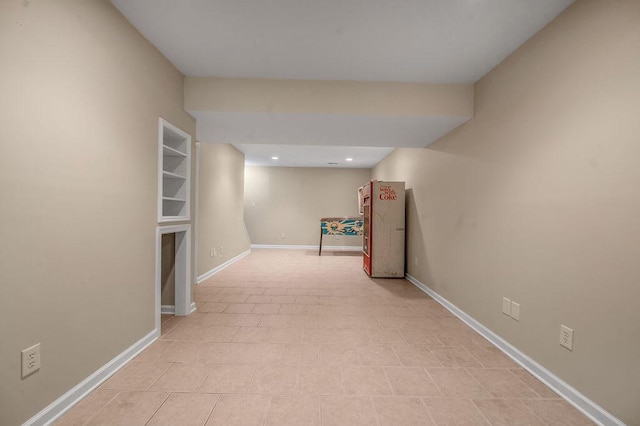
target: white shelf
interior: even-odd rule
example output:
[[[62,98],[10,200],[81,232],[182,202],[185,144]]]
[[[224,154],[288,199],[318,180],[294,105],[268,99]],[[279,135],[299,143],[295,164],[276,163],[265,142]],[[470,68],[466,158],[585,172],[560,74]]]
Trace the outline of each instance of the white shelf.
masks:
[[[163,144],[163,155],[169,157],[187,157],[187,154],[180,151],[169,146]]]
[[[191,136],[163,119],[159,119],[159,128],[158,193],[158,222],[186,221],[190,220],[190,181],[191,174],[190,170],[191,162]]]
[[[164,172],[163,170],[163,177],[171,179],[180,179],[184,180],[187,179],[186,177],[175,173],[169,172],[165,170]]]

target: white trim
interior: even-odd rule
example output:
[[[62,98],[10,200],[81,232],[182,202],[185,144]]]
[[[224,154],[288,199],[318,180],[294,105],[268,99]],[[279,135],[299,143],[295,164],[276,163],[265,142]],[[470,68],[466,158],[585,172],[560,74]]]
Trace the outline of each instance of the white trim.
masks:
[[[192,302],[190,308],[189,314],[196,312],[197,309],[196,304],[195,302]]]
[[[190,314],[191,306],[191,224],[183,224],[182,225],[158,226],[156,230],[156,264],[155,297],[154,303],[155,309],[155,323],[156,329],[160,330],[161,318],[161,264],[162,234],[176,233],[175,252],[175,298],[174,302],[175,310],[175,315],[185,316]]]
[[[557,376],[535,361],[456,306],[410,274],[406,274],[405,278],[414,285],[427,294],[492,343],[499,349],[521,366],[537,378],[581,412],[597,424],[605,426],[625,426],[624,423]]]
[[[279,245],[257,244],[251,244],[251,249],[292,249],[319,250],[319,245]],[[322,249],[337,251],[362,251],[362,245],[350,246],[331,246],[323,245]]]
[[[121,353],[81,382],[24,423],[23,426],[42,426],[51,424],[86,396],[120,369],[157,339],[160,336],[159,329],[155,329]]]
[[[193,267],[192,272],[193,284],[197,284],[197,270],[199,250],[199,234],[198,236],[199,218],[198,212],[199,204],[200,159],[200,142],[196,140],[195,145],[195,180],[194,187],[195,185],[194,194],[194,219],[193,223],[194,229],[193,233],[194,237],[194,253],[192,265]]]
[[[197,282],[198,284],[214,275],[244,257],[251,253],[251,249],[244,252],[210,270],[207,272],[197,277]]]
[[[174,315],[175,313],[175,305],[161,305],[161,314],[165,314]]]

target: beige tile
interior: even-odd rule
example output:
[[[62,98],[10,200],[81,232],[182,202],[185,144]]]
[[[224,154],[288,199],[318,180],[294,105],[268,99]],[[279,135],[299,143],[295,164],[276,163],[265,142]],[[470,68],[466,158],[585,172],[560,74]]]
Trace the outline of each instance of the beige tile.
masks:
[[[382,367],[364,367],[354,366],[352,367],[342,367],[342,377],[346,395],[392,395],[391,387]]]
[[[402,335],[408,344],[416,345],[420,344],[432,346],[442,346],[442,342],[440,338],[436,335],[434,331],[430,330],[412,329],[399,329]]]
[[[147,426],[171,426],[175,425],[186,426],[202,426],[206,422],[220,395],[199,394],[191,393],[173,393],[169,397],[151,419]]]
[[[249,365],[217,364],[208,365],[208,375],[198,390],[199,393],[242,393],[246,392],[249,383],[255,371],[255,366]]]
[[[252,314],[244,313],[246,314],[232,313],[226,313],[212,313],[208,314],[206,319],[202,323],[206,325],[220,326],[237,327],[252,327],[258,325],[262,317],[261,315]]]
[[[480,383],[484,388],[488,390],[493,397],[536,398],[537,394],[523,382],[517,378],[509,371],[505,369],[470,369],[469,371]]]
[[[264,327],[301,327],[305,326],[300,322],[300,316],[296,315],[280,314],[267,314],[262,316],[259,326]]]
[[[424,401],[435,421],[438,426],[489,426],[489,424],[476,406],[471,400],[467,399],[433,398],[425,398]]]
[[[399,330],[395,329],[390,329],[374,328],[368,330],[372,341],[375,344],[382,344],[399,346],[407,344],[406,340]]]
[[[377,424],[377,418],[370,398],[366,397],[357,397],[351,396],[347,397],[339,396],[327,396],[322,398],[322,422],[323,426],[369,426]]]
[[[162,374],[173,365],[167,362],[142,362],[132,361],[109,379],[99,388],[104,389],[127,390],[136,390],[145,391],[149,389]]]
[[[323,365],[360,365],[361,363],[357,348],[355,345],[320,345],[319,350],[319,362]]]
[[[265,290],[264,295],[275,296],[283,296],[287,294],[287,288],[269,288]],[[278,303],[273,301],[272,299],[272,303]]]
[[[516,368],[517,364],[496,347],[480,346],[469,346],[464,348],[485,368]]]
[[[480,368],[483,366],[463,347],[430,347],[431,351],[444,367],[459,367]]]
[[[403,366],[430,367],[439,367],[443,365],[440,362],[426,345],[414,345],[398,346],[394,345],[393,348],[400,361]]]
[[[163,352],[172,346],[175,342],[159,339],[149,346],[143,351],[135,357],[133,361],[148,362],[158,361]]]
[[[219,313],[224,311],[230,305],[227,303],[205,303],[204,305],[198,308],[198,312],[205,313]]]
[[[396,395],[415,396],[440,396],[441,394],[431,378],[422,368],[414,367],[385,367],[386,374]]]
[[[321,402],[318,397],[300,396],[274,396],[271,401],[267,417],[266,425],[281,426],[298,426],[302,425],[309,426],[320,426],[321,422],[320,414]]]
[[[296,296],[273,296],[271,300],[271,303],[282,304],[291,304],[295,303]]]
[[[285,304],[279,305],[281,309],[277,312],[281,314],[292,315],[301,315],[310,313],[314,305],[307,305]]]
[[[529,387],[534,390],[534,392],[543,398],[560,398],[557,394],[544,384],[524,369],[519,368],[517,369],[510,369],[511,373],[513,374],[526,384]]]
[[[319,361],[319,345],[295,344],[285,344],[283,347],[282,354],[279,363],[283,365],[318,365]]]
[[[249,296],[245,295],[238,294],[236,295],[228,295],[224,296],[221,300],[221,302],[226,303],[245,303]]]
[[[256,314],[276,314],[279,312],[281,305],[279,304],[274,304],[268,303],[262,304],[257,302],[251,312],[251,313]]]
[[[354,345],[366,345],[371,344],[371,340],[366,329],[338,329],[330,328],[328,329],[308,329],[304,330],[304,338],[306,343],[317,344],[331,344]]]
[[[64,416],[54,423],[57,426],[81,426],[91,417],[105,405],[111,401],[117,395],[119,391],[115,390],[108,390],[96,389],[83,399],[67,412]]]
[[[270,344],[266,343],[264,344],[245,344],[246,349],[241,359],[241,363],[246,364],[271,364],[280,363],[283,355],[283,344]]]
[[[224,313],[233,314],[246,314],[250,313],[255,306],[255,304],[251,303],[230,303],[226,309],[225,309]],[[252,297],[254,296],[249,296]]]
[[[367,345],[363,346],[357,346],[360,359],[362,364],[368,366],[399,366],[400,362],[393,349],[391,346],[372,346]]]
[[[304,330],[299,328],[260,327],[241,327],[233,340],[235,342],[258,343],[301,343]]]
[[[270,304],[272,297],[273,296],[267,295],[252,295],[247,298],[246,303],[259,304]]]
[[[304,366],[300,368],[298,387],[298,394],[323,395],[339,395],[343,394],[343,389],[341,381],[341,372],[339,367],[335,366]]]
[[[527,407],[521,401],[514,399],[482,399],[473,401],[486,418],[490,421],[493,426],[541,426],[545,424]]]
[[[221,396],[205,426],[262,426],[265,420],[267,411],[271,397],[263,395],[231,395],[227,394]]]
[[[150,390],[155,391],[178,392],[196,392],[205,379],[208,373],[207,365],[195,363],[185,363],[187,364],[175,363],[154,383]]]
[[[428,411],[422,401],[417,398],[403,398],[381,397],[373,397],[374,406],[378,416],[380,426],[395,426],[399,425],[406,426],[422,426],[435,425]]]
[[[521,400],[525,405],[535,412],[535,413],[542,421],[551,426],[592,426],[595,424],[564,400],[556,399],[551,400],[547,399],[533,399],[531,400]]]
[[[299,367],[268,365],[258,365],[247,391],[248,393],[269,394],[292,394],[296,393],[296,389]]]
[[[179,325],[164,337],[168,340],[185,341],[201,341],[224,342],[230,342],[238,331],[238,327],[225,327],[198,325]]]
[[[308,296],[301,295],[303,296],[296,296],[295,303],[298,304],[308,304],[306,305],[313,304],[319,304],[319,296]]]
[[[164,402],[170,394],[162,392],[141,392],[127,391],[121,392],[99,410],[87,421],[86,425],[97,426],[130,426],[145,425]]]
[[[180,341],[172,341],[170,346],[169,346],[158,356],[158,361],[167,362],[197,362],[201,357],[206,345],[204,342]]]
[[[204,343],[202,351],[200,355],[199,361],[205,363],[228,363],[235,364],[239,363],[246,349],[246,344],[242,343],[228,343]]]
[[[487,398],[491,396],[489,392],[465,369],[459,368],[427,368],[426,370],[438,388],[444,396],[462,398]]]

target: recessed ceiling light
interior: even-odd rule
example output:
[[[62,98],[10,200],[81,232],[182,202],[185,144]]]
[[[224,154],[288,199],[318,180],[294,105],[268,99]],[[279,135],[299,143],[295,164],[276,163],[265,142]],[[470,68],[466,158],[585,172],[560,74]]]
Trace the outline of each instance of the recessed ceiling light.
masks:
[[[277,160],[280,158],[277,156],[272,156],[271,159],[273,160]]]
[[[350,162],[353,161],[353,158],[346,158],[346,161]]]

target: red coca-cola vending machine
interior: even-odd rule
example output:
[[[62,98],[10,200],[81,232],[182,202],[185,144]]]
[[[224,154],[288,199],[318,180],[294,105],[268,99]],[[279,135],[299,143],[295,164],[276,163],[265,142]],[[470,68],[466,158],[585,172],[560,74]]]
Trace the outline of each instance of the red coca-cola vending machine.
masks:
[[[405,182],[387,182],[373,180],[358,190],[363,218],[363,267],[367,274],[373,277],[404,277],[405,221]]]

